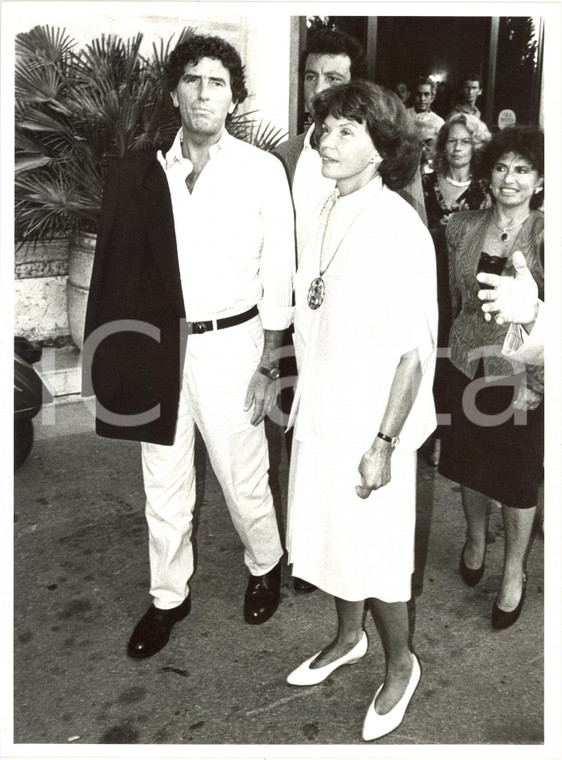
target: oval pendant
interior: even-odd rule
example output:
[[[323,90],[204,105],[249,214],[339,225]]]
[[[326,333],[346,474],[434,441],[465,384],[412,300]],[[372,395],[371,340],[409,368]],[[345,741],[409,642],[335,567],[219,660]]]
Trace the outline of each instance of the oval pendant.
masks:
[[[311,283],[308,291],[307,302],[309,307],[314,310],[318,309],[324,300],[325,292],[325,284],[322,277],[316,277]]]

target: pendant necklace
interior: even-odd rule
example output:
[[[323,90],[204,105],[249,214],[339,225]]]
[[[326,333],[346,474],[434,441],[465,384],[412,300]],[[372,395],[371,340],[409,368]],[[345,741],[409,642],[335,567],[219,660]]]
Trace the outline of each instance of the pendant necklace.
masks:
[[[497,224],[494,217],[492,219],[494,224],[501,232],[499,235],[500,239],[504,242],[508,240],[509,236],[507,235],[508,231],[513,229],[521,225],[530,217],[530,212],[524,219],[517,223],[507,227],[503,227]]]
[[[323,276],[334,259],[340,247],[354,223],[359,217],[368,204],[363,205],[358,213],[354,216],[333,252],[325,266],[322,268],[322,260],[326,235],[332,211],[336,203],[337,197],[331,197],[328,202],[331,200],[331,205],[326,215],[326,221],[323,230],[320,251],[320,257],[319,276],[313,279],[309,287],[307,298],[308,306],[313,310],[318,309],[323,302],[325,296],[326,288]]]

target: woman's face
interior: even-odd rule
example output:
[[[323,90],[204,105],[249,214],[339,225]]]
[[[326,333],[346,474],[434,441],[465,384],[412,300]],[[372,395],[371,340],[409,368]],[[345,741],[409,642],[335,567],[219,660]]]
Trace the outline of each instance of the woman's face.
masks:
[[[381,159],[367,131],[365,124],[344,118],[337,118],[329,114],[322,126],[319,150],[322,161],[322,172],[323,176],[334,179],[342,196],[359,189],[369,182],[375,175]]]
[[[471,135],[464,125],[460,124],[455,124],[451,126],[445,145],[445,156],[447,161],[450,166],[458,169],[463,168],[469,165],[473,156],[474,151],[472,139]]]
[[[542,186],[542,179],[537,171],[532,166],[528,160],[512,151],[500,157],[493,166],[491,176],[491,191],[498,204],[508,207],[528,206],[532,197]]]

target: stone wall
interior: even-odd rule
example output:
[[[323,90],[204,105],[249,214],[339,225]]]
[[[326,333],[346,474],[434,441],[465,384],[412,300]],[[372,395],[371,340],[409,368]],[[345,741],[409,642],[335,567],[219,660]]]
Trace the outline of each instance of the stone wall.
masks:
[[[63,345],[71,342],[68,322],[66,300],[66,285],[68,273],[68,240],[59,240],[46,244],[25,244],[15,251],[14,316],[14,333],[45,344]]]

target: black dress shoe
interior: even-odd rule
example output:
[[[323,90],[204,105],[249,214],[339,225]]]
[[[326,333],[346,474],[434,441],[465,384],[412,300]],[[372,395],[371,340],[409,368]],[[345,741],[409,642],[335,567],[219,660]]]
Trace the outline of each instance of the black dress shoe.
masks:
[[[135,627],[128,644],[127,653],[130,658],[147,658],[161,650],[168,642],[173,625],[187,616],[191,608],[191,596],[190,595],[177,607],[167,610],[157,608],[152,604]]]
[[[303,592],[311,592],[317,589],[317,586],[303,579],[299,578],[295,576],[293,582],[293,586],[296,591]]]
[[[514,610],[508,612],[503,610],[494,602],[492,610],[491,622],[494,629],[499,630],[506,629],[515,623],[519,617],[524,603],[527,578],[527,574],[524,572],[522,582],[522,590],[520,600],[517,606]]]
[[[463,581],[469,586],[475,586],[481,579],[483,575],[485,567],[485,562],[483,561],[480,568],[474,569],[469,568],[465,563],[464,559],[464,555],[466,547],[465,543],[460,557],[459,570]]]
[[[281,562],[279,562],[270,572],[262,576],[255,576],[251,575],[248,581],[244,604],[244,618],[247,623],[252,624],[262,624],[272,617],[279,604],[280,596]]]

